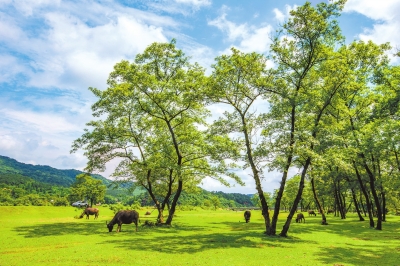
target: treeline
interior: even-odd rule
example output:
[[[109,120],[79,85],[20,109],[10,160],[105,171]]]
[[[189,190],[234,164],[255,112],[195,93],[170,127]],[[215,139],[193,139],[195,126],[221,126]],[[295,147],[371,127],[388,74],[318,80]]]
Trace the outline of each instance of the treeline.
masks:
[[[74,201],[72,196],[70,187],[58,186],[50,184],[39,182],[31,178],[17,174],[0,174],[0,206],[48,206],[52,205],[57,206],[69,206]],[[203,207],[207,208],[218,207],[238,207],[253,206],[249,196],[237,193],[209,192],[203,189],[198,188],[195,193],[188,193],[184,191],[178,205],[188,207]],[[100,200],[100,203],[113,204],[121,204],[125,206],[137,205],[142,206],[153,206],[154,204],[151,198],[147,192],[138,188],[132,192],[128,186],[115,188],[107,188],[104,198]]]
[[[193,207],[214,208],[244,207],[249,206],[254,206],[254,204],[249,196],[244,194],[236,193],[210,192],[200,188],[197,188],[195,192],[191,191],[191,192],[182,191],[182,193],[177,204],[179,206],[183,206],[189,208]],[[107,190],[107,193],[104,198],[104,203],[109,204],[121,204],[127,206],[138,204],[141,206],[153,206],[154,203],[150,195],[146,191],[138,189],[133,194],[126,189],[120,189],[118,190]],[[168,202],[169,205],[172,202]],[[162,198],[159,199],[161,202]]]
[[[25,176],[17,174],[0,174],[0,206],[17,206],[19,205],[28,206],[32,205],[37,206],[44,206],[48,205],[63,206],[69,205],[68,197],[69,193],[69,188],[61,186],[57,186],[37,181]]]

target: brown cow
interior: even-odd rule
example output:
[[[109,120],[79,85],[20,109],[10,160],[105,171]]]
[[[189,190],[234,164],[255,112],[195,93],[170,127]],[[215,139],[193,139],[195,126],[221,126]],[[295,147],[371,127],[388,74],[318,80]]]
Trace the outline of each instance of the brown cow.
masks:
[[[244,212],[244,218],[247,224],[250,220],[251,214],[252,213],[248,210]]]
[[[135,223],[136,227],[136,232],[137,230],[139,218],[139,214],[137,211],[133,210],[120,210],[109,223],[106,222],[107,227],[110,233],[113,229],[113,226],[118,223],[117,232],[120,232],[122,224],[128,224]]]
[[[308,210],[308,212],[309,216],[313,215],[316,216],[316,213],[312,210]]]
[[[88,216],[87,217],[87,219],[89,219],[89,215],[95,215],[94,219],[97,219],[99,214],[99,209],[95,208],[93,208],[87,207],[89,208],[85,208],[85,209],[79,218],[83,218],[84,215]]]
[[[305,222],[305,218],[303,214],[302,213],[298,213],[300,214],[297,214],[296,223],[301,223],[301,221],[302,219],[304,224]]]

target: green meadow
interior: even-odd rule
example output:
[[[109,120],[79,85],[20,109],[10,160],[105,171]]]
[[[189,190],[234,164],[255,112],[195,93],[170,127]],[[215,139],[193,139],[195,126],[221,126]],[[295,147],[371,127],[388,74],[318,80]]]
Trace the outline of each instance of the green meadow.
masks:
[[[143,226],[145,220],[155,221],[155,211],[149,216],[144,215],[147,209],[140,210],[141,222],[137,233],[134,225],[123,225],[121,233],[108,232],[105,223],[113,218],[113,212],[105,207],[100,207],[100,215],[97,221],[92,215],[89,220],[74,218],[82,211],[71,207],[28,207],[0,207],[0,265],[184,265],[359,265],[400,265],[400,217],[388,215],[382,231],[370,229],[367,221],[359,222],[353,213],[345,220],[328,215],[329,226],[319,226],[320,217],[306,217],[306,224],[292,223],[288,238],[268,237],[263,234],[263,221],[259,211],[252,211],[251,223],[244,223],[242,212],[218,210],[177,211],[172,228]],[[282,213],[278,227],[282,228],[287,213]]]

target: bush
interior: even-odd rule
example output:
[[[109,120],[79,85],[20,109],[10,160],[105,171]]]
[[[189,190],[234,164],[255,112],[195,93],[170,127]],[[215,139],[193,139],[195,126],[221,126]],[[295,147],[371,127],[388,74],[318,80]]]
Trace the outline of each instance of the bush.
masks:
[[[63,197],[58,197],[54,199],[53,204],[55,206],[68,206],[69,204],[69,202],[67,198]]]
[[[177,208],[178,210],[185,211],[191,211],[196,210],[196,207],[191,205],[178,205]]]
[[[139,202],[135,202],[135,203],[129,206],[121,204],[122,203],[116,204],[110,204],[109,207],[114,213],[115,215],[118,211],[123,210],[139,210],[141,207]]]

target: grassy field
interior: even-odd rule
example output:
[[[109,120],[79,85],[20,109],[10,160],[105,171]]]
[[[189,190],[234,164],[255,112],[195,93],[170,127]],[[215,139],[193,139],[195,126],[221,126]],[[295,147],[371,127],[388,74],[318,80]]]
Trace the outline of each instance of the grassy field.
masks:
[[[400,265],[400,216],[388,216],[388,221],[384,223],[382,231],[370,229],[367,221],[359,222],[351,213],[346,221],[328,215],[329,226],[319,226],[320,217],[306,217],[306,224],[292,223],[288,238],[268,237],[263,234],[263,221],[258,211],[253,211],[251,223],[245,224],[241,212],[221,210],[213,211],[178,211],[171,228],[139,226],[138,233],[133,225],[123,225],[120,233],[113,232],[109,234],[104,222],[111,220],[113,213],[106,207],[100,208],[99,220],[94,220],[92,215],[89,220],[73,218],[81,213],[73,207],[0,207],[0,265],[168,265],[299,265]],[[155,216],[144,216],[146,209],[140,210],[142,226],[146,220],[154,220]],[[283,213],[278,226],[279,231],[287,214]]]

